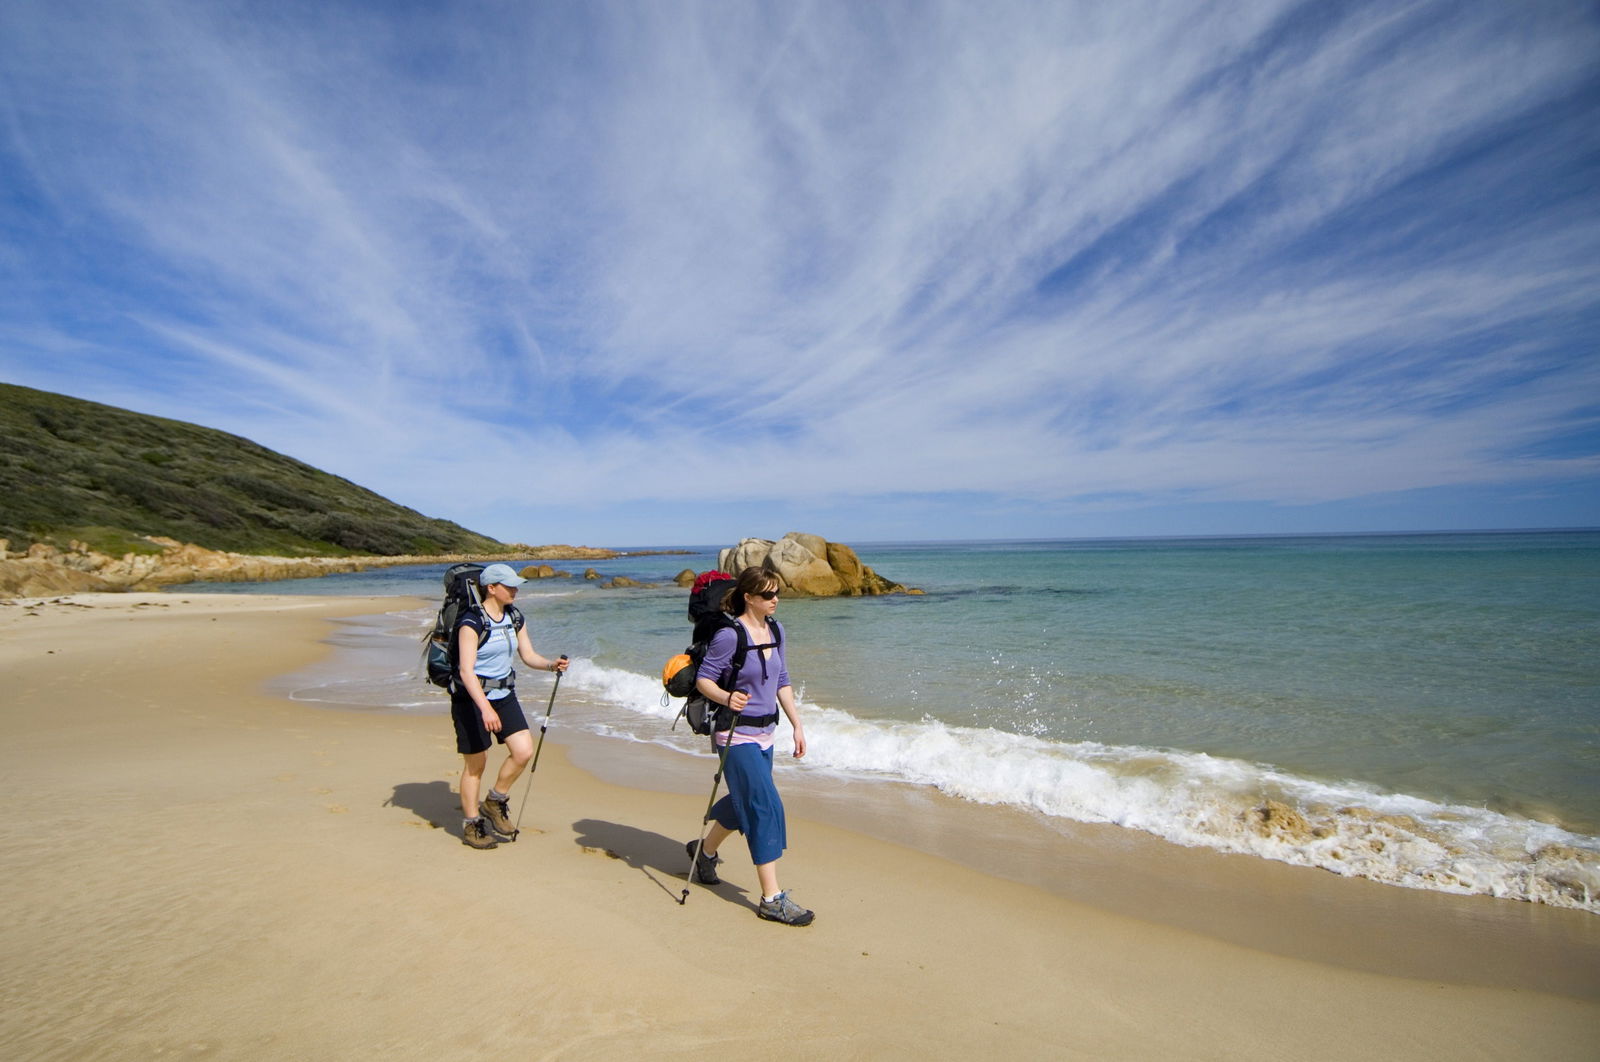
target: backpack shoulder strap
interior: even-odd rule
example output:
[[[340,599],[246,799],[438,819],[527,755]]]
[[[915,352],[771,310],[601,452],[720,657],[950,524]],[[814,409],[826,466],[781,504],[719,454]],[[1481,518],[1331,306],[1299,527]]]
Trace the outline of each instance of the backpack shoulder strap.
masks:
[[[514,605],[508,605],[507,610],[512,619],[514,630],[517,634],[521,632],[525,624],[525,618],[519,609]]]
[[[735,634],[736,645],[728,667],[724,674],[724,681],[737,681],[737,677],[741,672],[750,648],[749,640],[743,625],[739,620],[734,619],[731,626]],[[730,688],[724,685],[724,689]]]
[[[456,630],[467,625],[466,621],[468,617],[476,615],[480,624],[477,628],[478,642],[480,649],[487,641],[492,623],[486,611],[481,604],[474,604],[461,609],[456,621]],[[521,630],[519,621],[517,629]]]

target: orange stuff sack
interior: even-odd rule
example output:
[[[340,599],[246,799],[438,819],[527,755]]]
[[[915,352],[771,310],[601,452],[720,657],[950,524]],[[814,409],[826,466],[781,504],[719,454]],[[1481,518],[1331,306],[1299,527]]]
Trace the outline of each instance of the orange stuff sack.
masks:
[[[689,654],[683,653],[671,657],[662,668],[662,679],[664,688],[670,696],[685,697],[693,691],[696,673],[695,662]]]

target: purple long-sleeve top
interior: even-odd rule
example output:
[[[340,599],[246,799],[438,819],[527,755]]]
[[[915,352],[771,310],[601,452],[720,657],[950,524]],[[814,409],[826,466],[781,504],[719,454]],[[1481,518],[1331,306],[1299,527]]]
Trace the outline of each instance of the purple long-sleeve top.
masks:
[[[754,647],[759,644],[746,628],[746,636],[751,646],[733,689],[746,691],[750,698],[742,714],[744,718],[780,714],[781,710],[777,694],[782,687],[791,685],[781,643],[763,658],[763,653]],[[733,628],[725,627],[715,633],[699,669],[700,675],[717,681],[730,665],[737,643],[737,635]],[[736,726],[733,736],[733,744],[757,743],[764,748],[771,747],[776,726],[776,720],[763,728]],[[719,732],[715,738],[720,745],[727,739]],[[726,689],[729,684],[717,682]]]

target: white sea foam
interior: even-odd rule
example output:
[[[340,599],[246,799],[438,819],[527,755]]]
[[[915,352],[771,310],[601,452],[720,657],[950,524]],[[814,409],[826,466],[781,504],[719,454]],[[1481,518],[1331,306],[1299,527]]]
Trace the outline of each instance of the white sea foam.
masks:
[[[1449,805],[1352,782],[1316,781],[1257,764],[1191,752],[1082,742],[1064,743],[989,729],[952,726],[927,718],[915,723],[864,720],[842,710],[804,704],[809,768],[877,775],[935,787],[946,794],[979,803],[1011,805],[1081,822],[1106,823],[1141,830],[1175,843],[1261,857],[1408,887],[1527,900],[1600,913],[1600,840],[1546,824],[1477,807]],[[657,678],[585,662],[567,681],[603,702],[663,721],[675,717],[682,701],[663,704]],[[790,749],[787,727],[779,730],[780,752]]]
[[[813,703],[803,703],[810,748],[803,768],[871,775],[933,786],[946,794],[978,803],[1011,805],[1075,821],[1112,824],[1143,831],[1179,844],[1252,855],[1408,887],[1521,899],[1600,913],[1600,839],[1480,807],[1444,804],[1355,782],[1313,780],[1259,764],[1191,752],[1090,742],[1062,742],[988,728],[953,726],[928,717],[915,723],[874,720]],[[687,750],[699,745],[684,729],[667,730],[683,701],[663,702],[659,678],[577,657],[561,688],[582,699],[625,711],[606,719],[562,712],[562,723]],[[302,676],[286,691],[297,700],[428,711],[444,710],[445,694],[423,685],[416,669],[394,670],[388,646],[362,666],[346,655],[350,669]],[[392,638],[428,618],[406,614],[383,634]],[[780,751],[789,751],[789,730],[779,730]]]

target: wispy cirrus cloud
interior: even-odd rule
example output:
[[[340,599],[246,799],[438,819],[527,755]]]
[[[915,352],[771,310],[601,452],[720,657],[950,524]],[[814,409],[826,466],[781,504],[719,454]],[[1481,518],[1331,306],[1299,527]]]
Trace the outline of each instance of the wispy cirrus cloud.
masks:
[[[1600,304],[1598,19],[1582,4],[1073,4],[541,5],[537,7],[205,4],[152,0],[124,5],[19,3],[0,14],[0,164],[6,178],[1,332],[7,378],[227,427],[416,505],[513,538],[550,518],[545,501],[517,501],[559,468],[585,495],[569,501],[570,536],[626,540],[641,515],[695,484],[707,509],[746,500],[849,508],[867,534],[890,506],[956,513],[972,498],[1019,498],[1047,523],[1116,495],[1128,506],[1187,503],[1320,504],[1427,488],[1594,482],[1598,469],[1593,330]],[[458,470],[498,463],[504,473],[467,498]],[[477,516],[499,494],[498,527]]]

